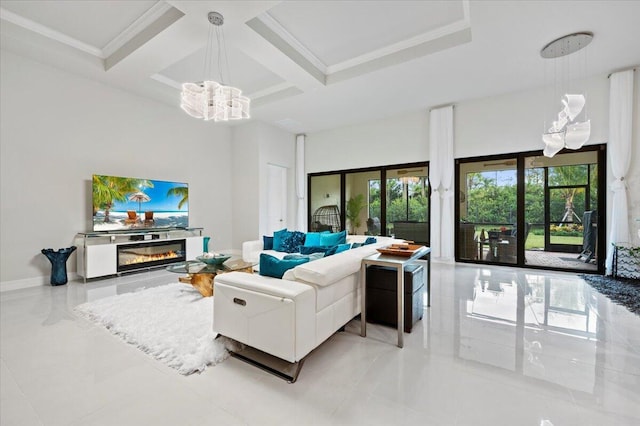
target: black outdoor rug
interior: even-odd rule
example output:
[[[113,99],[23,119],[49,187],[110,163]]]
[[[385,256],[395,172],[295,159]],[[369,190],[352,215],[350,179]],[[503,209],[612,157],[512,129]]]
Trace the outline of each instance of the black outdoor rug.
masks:
[[[581,274],[580,276],[589,284],[599,292],[606,296],[615,303],[624,306],[633,313],[640,315],[640,280],[620,278],[614,278],[605,276]]]

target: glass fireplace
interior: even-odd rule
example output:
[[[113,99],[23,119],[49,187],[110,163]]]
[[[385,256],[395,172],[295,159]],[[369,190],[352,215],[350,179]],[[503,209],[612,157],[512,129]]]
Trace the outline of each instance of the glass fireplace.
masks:
[[[117,270],[119,272],[157,266],[186,260],[185,239],[181,240],[162,241],[152,242],[144,242],[129,244],[118,245],[117,250]]]

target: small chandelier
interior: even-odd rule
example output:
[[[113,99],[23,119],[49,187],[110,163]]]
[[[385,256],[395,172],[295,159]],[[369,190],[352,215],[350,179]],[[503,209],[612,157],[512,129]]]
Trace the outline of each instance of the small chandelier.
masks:
[[[583,110],[586,102],[585,96],[581,94],[565,94],[561,99],[562,108],[558,114],[557,118],[547,130],[543,133],[542,137],[545,147],[543,152],[545,156],[552,157],[564,148],[576,150],[582,147],[588,140],[590,136],[590,120],[577,121],[577,118]],[[553,41],[543,47],[540,53],[543,58],[559,58],[581,50],[591,42],[593,34],[589,32],[581,32],[567,35]]]
[[[180,108],[193,117],[206,120],[224,121],[250,118],[250,99],[243,95],[241,90],[224,84],[223,80],[221,63],[222,59],[222,48],[225,50],[224,58],[226,63],[228,77],[228,65],[226,51],[226,46],[224,42],[224,33],[222,33],[222,47],[221,46],[221,28],[225,18],[217,12],[208,12],[208,21],[213,25],[210,29],[205,55],[205,79],[211,69],[210,64],[213,60],[213,28],[215,28],[218,51],[217,52],[217,59],[220,83],[211,80],[184,83],[182,87]]]

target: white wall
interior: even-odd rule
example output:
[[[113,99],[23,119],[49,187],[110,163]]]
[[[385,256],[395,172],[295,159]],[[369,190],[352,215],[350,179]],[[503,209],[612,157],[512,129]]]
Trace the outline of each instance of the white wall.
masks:
[[[295,229],[296,211],[295,182],[295,135],[275,127],[259,122],[252,122],[232,129],[232,137],[233,165],[232,169],[233,177],[233,248],[241,248],[242,242],[257,239],[266,233],[268,217],[267,204],[267,196],[268,192],[267,183],[268,164],[278,165],[287,169],[287,220],[285,226],[290,229]]]
[[[258,185],[260,173],[259,162],[260,150],[259,146],[260,140],[260,123],[252,122],[245,125],[236,127],[232,129],[232,202],[232,215],[233,219],[231,223],[233,239],[232,243],[234,248],[241,248],[242,242],[258,238],[259,213],[260,207],[258,193]]]
[[[187,116],[177,106],[171,107],[91,81],[2,50],[0,54],[1,129],[0,134],[0,180],[1,186],[0,209],[0,283],[5,289],[20,283],[48,282],[50,267],[48,260],[39,252],[43,248],[57,248],[71,246],[75,233],[90,230],[91,214],[91,175],[95,173],[185,182],[189,184],[190,226],[205,228],[204,234],[212,236],[211,247],[231,247],[231,153],[229,129],[210,122],[206,123]],[[76,270],[75,253],[67,264],[70,274]]]
[[[398,164],[428,160],[428,111],[419,111],[413,113],[386,119],[307,135],[305,157],[307,173]]]
[[[546,123],[548,128],[561,109],[560,98],[554,99],[553,89],[541,89],[532,91],[520,92],[463,102],[454,106],[454,158],[460,158],[538,150],[545,148],[541,139]],[[588,80],[586,96],[587,100],[586,108],[588,116],[591,120],[591,136],[587,144],[597,144],[606,142],[608,137],[608,80],[604,74]]]

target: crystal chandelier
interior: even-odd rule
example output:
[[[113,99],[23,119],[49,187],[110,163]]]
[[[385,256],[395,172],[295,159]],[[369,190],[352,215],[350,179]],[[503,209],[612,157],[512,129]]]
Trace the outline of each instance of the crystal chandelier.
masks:
[[[543,152],[545,156],[552,157],[564,148],[576,150],[582,147],[588,140],[590,136],[590,120],[578,121],[577,118],[584,109],[586,101],[584,94],[566,94],[561,98],[562,108],[550,127],[544,131],[542,137],[545,147]],[[546,45],[541,51],[541,57],[546,58],[557,58],[564,57],[584,48],[592,41],[593,33],[581,32],[567,35],[553,41]]]
[[[201,118],[205,120],[224,121],[250,118],[250,99],[242,95],[242,90],[224,84],[222,74],[221,62],[222,58],[221,37],[221,28],[224,21],[223,16],[217,12],[208,12],[208,19],[211,24],[205,55],[205,79],[211,69],[210,64],[213,60],[213,29],[215,28],[217,44],[217,59],[220,83],[211,80],[184,83],[182,87],[180,107],[192,117]],[[224,36],[222,32],[222,42],[224,46]],[[226,46],[224,57],[226,62]]]

